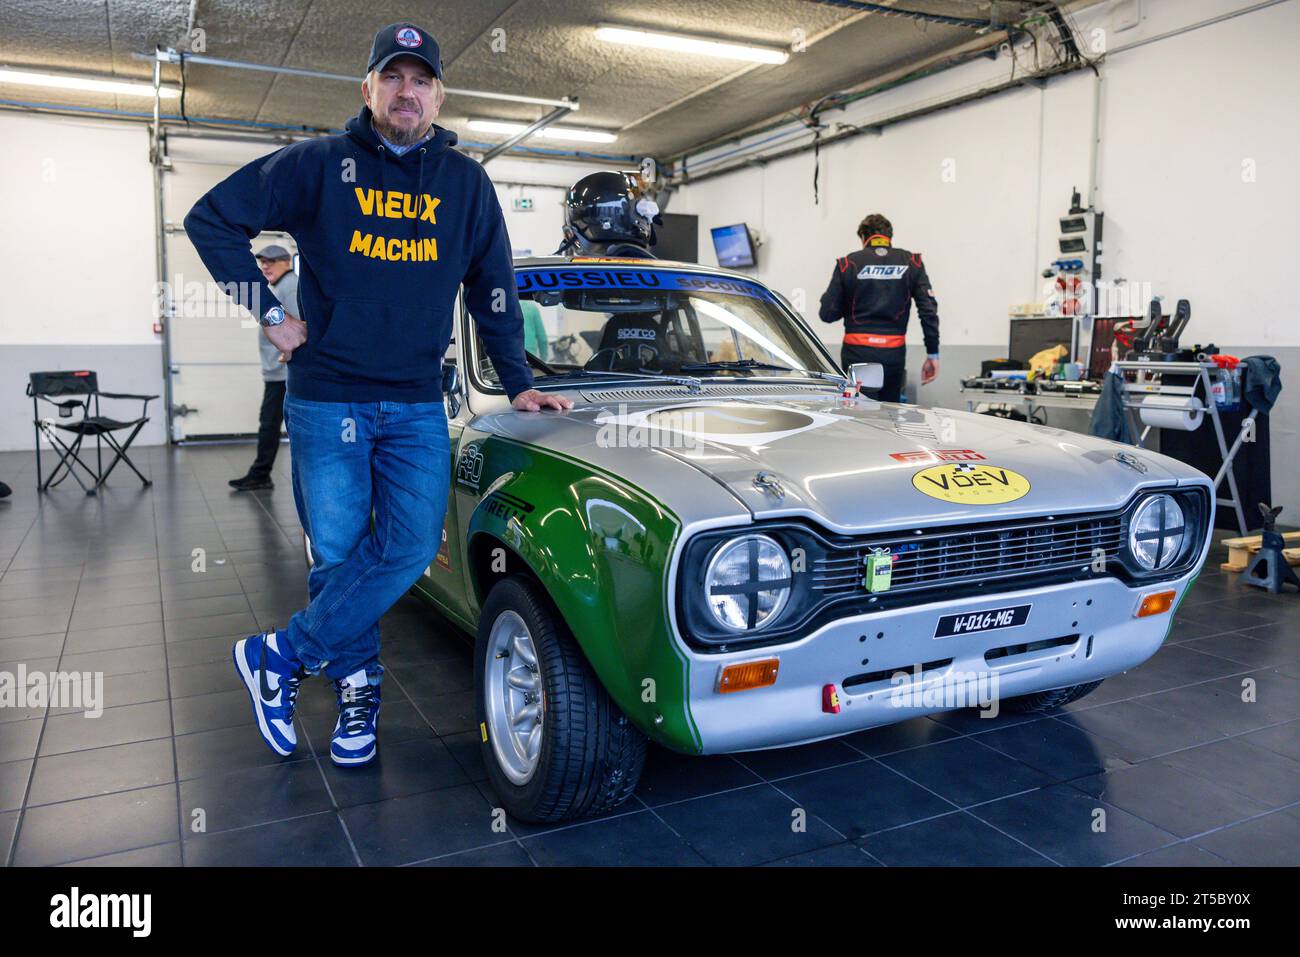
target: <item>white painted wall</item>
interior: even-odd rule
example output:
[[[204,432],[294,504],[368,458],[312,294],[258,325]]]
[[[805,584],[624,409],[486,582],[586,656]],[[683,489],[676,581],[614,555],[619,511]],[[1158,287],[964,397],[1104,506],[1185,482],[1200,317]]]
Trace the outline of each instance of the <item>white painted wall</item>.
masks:
[[[141,126],[88,120],[58,119],[0,112],[0,208],[4,216],[0,234],[0,347],[16,344],[148,344],[154,341],[148,304],[154,280],[154,245],[152,177],[148,159],[148,135]]]
[[[1100,28],[1111,53],[1102,66],[1099,207],[1106,213],[1106,276],[1151,282],[1157,295],[1193,300],[1192,336],[1255,346],[1300,346],[1300,324],[1291,320],[1278,293],[1290,284],[1300,209],[1300,60],[1294,53],[1300,31],[1300,4],[1294,0],[1125,51],[1122,47],[1250,4],[1237,0],[1144,0],[1140,25],[1117,33],[1114,27],[1132,15],[1133,0],[1086,9],[1078,18],[1085,37]],[[897,244],[923,253],[939,297],[945,344],[1006,344],[1008,303],[1041,299],[1041,269],[1055,257],[1056,217],[1067,208],[1072,186],[1087,190],[1094,79],[1083,71],[1051,82],[1043,89],[1025,88],[903,123],[821,150],[821,204],[813,207],[811,152],[685,187],[672,199],[671,210],[699,214],[702,260],[713,261],[708,228],[743,220],[758,229],[764,241],[755,274],[793,296],[802,291],[810,318],[837,256],[857,247],[856,225],[867,212],[882,211],[894,221]],[[822,119],[861,125],[1008,77],[1010,59],[981,60],[870,98]],[[691,169],[707,168],[706,156],[691,158]],[[1242,175],[1253,164],[1254,180]]]

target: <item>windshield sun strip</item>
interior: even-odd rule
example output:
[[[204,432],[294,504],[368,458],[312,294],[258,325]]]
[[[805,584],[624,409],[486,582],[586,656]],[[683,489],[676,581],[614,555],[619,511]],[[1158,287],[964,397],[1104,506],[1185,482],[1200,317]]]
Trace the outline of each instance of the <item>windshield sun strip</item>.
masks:
[[[642,374],[612,370],[624,382],[638,381],[663,382],[685,385],[681,380],[689,378],[702,382],[722,379],[734,384],[764,380],[790,381],[795,380],[811,380],[830,384],[845,381],[824,343],[813,332],[804,317],[785,307],[776,297],[765,301],[801,335],[803,345],[812,349],[814,355],[826,361],[831,371],[791,368],[788,374],[774,374],[775,370],[764,370],[764,375],[746,375],[743,369],[718,370],[718,374],[651,372]],[[477,334],[471,334],[469,371],[473,382],[480,390],[489,394],[504,394],[499,381],[492,383],[484,373],[484,364],[487,360]],[[553,374],[543,373],[534,376],[534,380],[549,387],[561,386],[563,379],[581,380],[584,386],[602,384],[588,376],[609,375],[608,371],[574,369]],[[693,312],[695,303],[704,303],[724,312],[722,306],[700,296],[705,290],[689,290],[686,310]],[[468,332],[473,321],[465,305],[461,302],[461,317]],[[767,336],[756,335],[754,341],[771,353]],[[734,338],[740,331],[735,324],[723,321]],[[748,323],[740,319],[740,325],[750,328]],[[781,349],[782,358],[789,358]]]

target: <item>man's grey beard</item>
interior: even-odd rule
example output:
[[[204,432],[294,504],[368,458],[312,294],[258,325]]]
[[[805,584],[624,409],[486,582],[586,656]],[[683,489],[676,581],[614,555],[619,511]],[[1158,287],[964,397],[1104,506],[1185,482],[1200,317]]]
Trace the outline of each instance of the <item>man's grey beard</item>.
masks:
[[[386,140],[396,146],[404,147],[413,145],[425,139],[431,127],[431,123],[423,128],[401,129],[392,126],[372,113],[372,122],[377,132],[381,134]]]

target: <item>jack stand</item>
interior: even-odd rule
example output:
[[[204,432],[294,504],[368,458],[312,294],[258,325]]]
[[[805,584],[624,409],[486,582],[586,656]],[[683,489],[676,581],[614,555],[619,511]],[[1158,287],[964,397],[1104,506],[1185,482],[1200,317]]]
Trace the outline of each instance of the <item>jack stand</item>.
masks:
[[[1259,507],[1264,519],[1261,550],[1250,559],[1239,579],[1242,583],[1264,588],[1273,594],[1280,594],[1283,584],[1290,582],[1300,588],[1300,580],[1287,562],[1283,553],[1285,545],[1284,538],[1275,530],[1275,521],[1283,507],[1270,508],[1261,502]]]

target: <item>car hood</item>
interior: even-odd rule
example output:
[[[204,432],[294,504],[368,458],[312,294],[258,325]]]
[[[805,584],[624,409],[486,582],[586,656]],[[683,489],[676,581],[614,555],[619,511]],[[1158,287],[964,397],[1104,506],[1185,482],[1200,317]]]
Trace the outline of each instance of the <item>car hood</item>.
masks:
[[[701,493],[699,483],[684,480],[683,465],[707,483],[724,486],[756,517],[806,515],[837,531],[847,532],[1102,510],[1123,505],[1137,489],[1200,476],[1194,470],[1164,456],[1072,432],[947,409],[928,409],[841,397],[828,390],[809,390],[802,394],[747,396],[739,387],[730,396],[692,396],[660,401],[581,401],[568,413],[517,413],[491,417],[512,433],[542,431],[530,440],[552,444],[655,492],[670,506]]]

